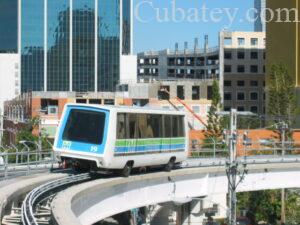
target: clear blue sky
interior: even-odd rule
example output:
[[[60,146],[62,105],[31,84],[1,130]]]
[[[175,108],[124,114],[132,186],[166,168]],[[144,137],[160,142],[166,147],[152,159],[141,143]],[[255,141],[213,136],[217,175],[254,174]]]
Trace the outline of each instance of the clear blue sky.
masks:
[[[194,38],[197,37],[199,38],[200,47],[202,47],[205,34],[209,35],[209,43],[211,47],[218,45],[218,32],[223,29],[227,29],[233,31],[252,31],[254,27],[253,22],[247,18],[253,19],[253,14],[254,0],[134,0],[134,52],[137,53],[142,51],[155,50],[160,50],[168,48],[173,49],[176,42],[179,42],[179,46],[182,50],[184,41],[189,41],[189,47],[193,47]],[[175,1],[177,10],[175,14],[173,12],[173,1]],[[158,21],[156,12],[160,13],[159,21]],[[166,16],[165,11],[167,11],[167,16]]]

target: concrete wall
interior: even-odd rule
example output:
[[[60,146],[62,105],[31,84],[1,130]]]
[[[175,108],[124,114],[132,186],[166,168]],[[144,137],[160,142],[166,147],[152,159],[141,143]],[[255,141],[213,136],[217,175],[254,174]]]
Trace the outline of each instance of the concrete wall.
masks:
[[[137,56],[135,55],[123,55],[121,56],[120,73],[120,82],[121,84],[136,83],[137,81]]]
[[[20,90],[19,69],[19,55],[17,54],[0,54],[0,115],[2,114],[3,110],[3,105],[4,101],[12,99],[17,95],[18,95]]]

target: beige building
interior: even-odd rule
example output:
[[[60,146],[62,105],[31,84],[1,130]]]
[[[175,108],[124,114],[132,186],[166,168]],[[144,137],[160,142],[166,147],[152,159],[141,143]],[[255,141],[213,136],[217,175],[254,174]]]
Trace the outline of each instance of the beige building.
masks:
[[[235,108],[239,111],[250,111],[254,113],[263,114],[265,113],[265,94],[264,90],[265,84],[265,32],[228,32],[224,31],[220,33],[220,79],[223,84],[224,100],[224,110],[228,112],[231,108]]]

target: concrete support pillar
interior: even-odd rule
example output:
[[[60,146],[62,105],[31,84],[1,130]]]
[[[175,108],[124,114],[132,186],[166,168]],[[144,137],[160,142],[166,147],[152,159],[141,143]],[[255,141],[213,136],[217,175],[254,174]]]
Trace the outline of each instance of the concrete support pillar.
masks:
[[[202,205],[200,201],[196,200],[193,201],[177,207],[177,218],[176,225],[186,225],[199,224],[200,221],[202,221]]]
[[[173,204],[171,203],[166,203],[162,205],[155,214],[152,219],[150,225],[164,225],[169,224],[169,217],[170,213],[173,209]]]

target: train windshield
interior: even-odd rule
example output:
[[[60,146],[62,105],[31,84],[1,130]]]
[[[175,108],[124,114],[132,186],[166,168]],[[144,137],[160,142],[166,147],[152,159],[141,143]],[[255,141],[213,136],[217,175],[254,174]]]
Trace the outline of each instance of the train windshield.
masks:
[[[70,141],[87,143],[101,145],[103,140],[104,127],[105,123],[105,113],[101,112],[93,111],[82,110],[72,109],[69,114],[65,128],[62,136],[63,140]]]

